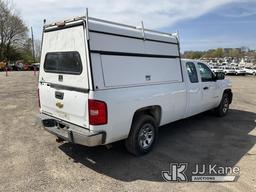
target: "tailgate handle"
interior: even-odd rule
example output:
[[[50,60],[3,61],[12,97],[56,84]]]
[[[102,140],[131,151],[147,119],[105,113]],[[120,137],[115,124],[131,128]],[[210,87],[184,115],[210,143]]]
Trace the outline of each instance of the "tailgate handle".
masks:
[[[58,99],[59,99],[63,100],[64,96],[64,93],[56,91],[55,93],[55,97]]]

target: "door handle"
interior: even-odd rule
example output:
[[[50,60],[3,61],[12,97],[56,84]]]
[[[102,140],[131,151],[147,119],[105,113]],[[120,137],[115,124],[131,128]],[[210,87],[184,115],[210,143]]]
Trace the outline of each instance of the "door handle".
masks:
[[[209,87],[205,87],[202,89],[207,90],[209,89]]]

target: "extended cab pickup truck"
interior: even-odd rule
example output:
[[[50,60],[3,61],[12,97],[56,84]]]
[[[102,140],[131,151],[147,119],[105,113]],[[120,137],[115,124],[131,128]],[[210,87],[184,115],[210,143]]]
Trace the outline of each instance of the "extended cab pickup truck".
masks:
[[[175,35],[163,33],[146,29],[143,26],[140,28],[88,17],[80,17],[69,20],[44,26],[41,62],[38,89],[41,122],[46,130],[57,136],[58,140],[62,140],[87,146],[105,145],[120,140],[125,140],[125,145],[128,151],[135,155],[142,155],[149,152],[155,144],[158,133],[158,127],[209,110],[214,109],[218,116],[226,116],[232,99],[231,83],[224,79],[224,75],[213,73],[207,65],[199,61],[189,60],[181,60],[180,56],[178,39]]]

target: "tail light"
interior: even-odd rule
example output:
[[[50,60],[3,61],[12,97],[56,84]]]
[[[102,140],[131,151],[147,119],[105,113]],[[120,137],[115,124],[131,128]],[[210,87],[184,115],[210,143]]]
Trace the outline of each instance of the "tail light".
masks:
[[[107,104],[105,102],[96,100],[90,100],[89,98],[88,102],[89,120],[90,125],[100,125],[107,124],[108,117],[107,116]]]
[[[39,108],[41,108],[40,99],[39,89],[38,87],[37,92],[38,104]]]

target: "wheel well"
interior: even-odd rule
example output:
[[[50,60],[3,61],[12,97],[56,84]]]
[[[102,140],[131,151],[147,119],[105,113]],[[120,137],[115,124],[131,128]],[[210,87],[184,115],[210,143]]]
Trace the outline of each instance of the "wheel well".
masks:
[[[145,114],[152,116],[156,121],[158,126],[160,125],[161,117],[161,107],[156,105],[154,106],[150,106],[144,107],[140,109],[137,110],[134,114],[132,122],[139,116]]]
[[[226,89],[223,94],[226,93],[227,93],[229,98],[230,104],[232,103],[233,95],[231,89]]]

